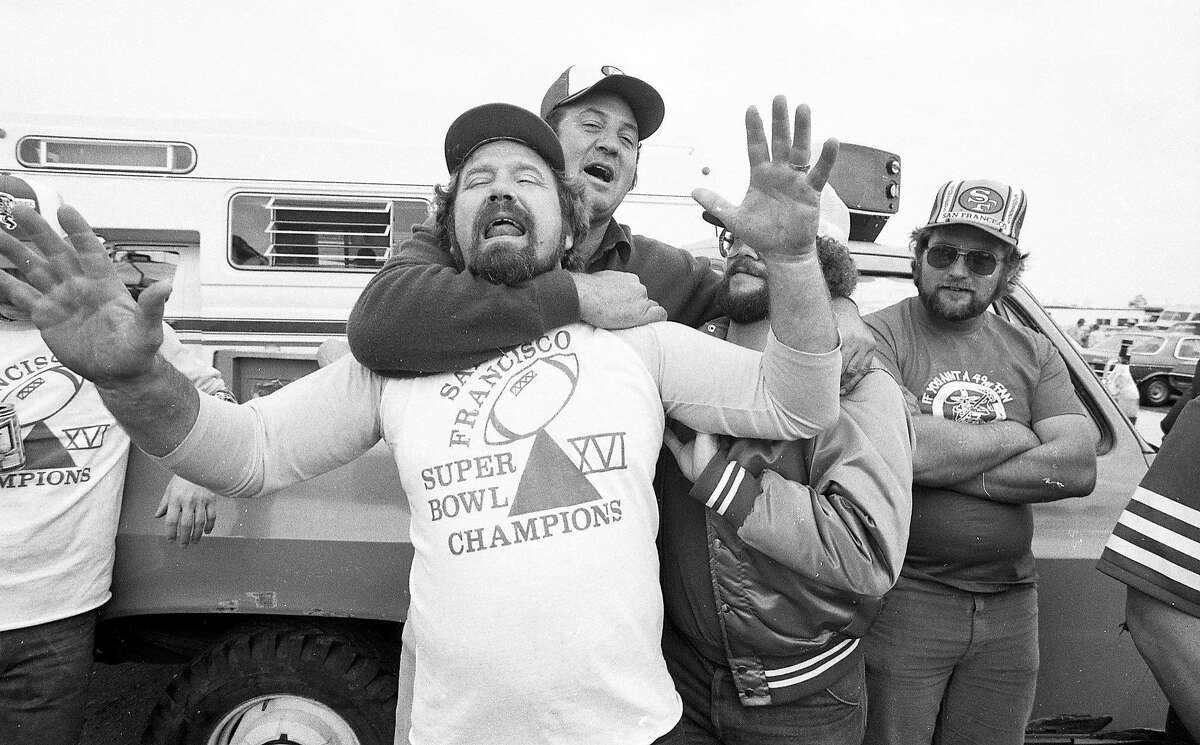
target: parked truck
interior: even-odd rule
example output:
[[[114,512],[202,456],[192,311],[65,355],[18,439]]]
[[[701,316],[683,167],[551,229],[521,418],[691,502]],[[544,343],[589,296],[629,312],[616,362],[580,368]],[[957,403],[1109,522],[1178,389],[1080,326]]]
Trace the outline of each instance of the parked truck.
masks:
[[[181,338],[220,370],[240,401],[263,395],[317,368],[317,348],[344,333],[345,319],[363,285],[413,224],[425,220],[435,180],[441,175],[436,142],[418,150],[321,128],[289,133],[282,128],[167,126],[6,115],[0,122],[0,169],[49,182],[93,223],[133,292],[160,278],[174,282],[166,316]],[[131,454],[120,520],[112,599],[102,610],[96,648],[99,660],[184,663],[150,716],[144,743],[391,743],[396,667],[408,604],[407,575],[413,557],[405,497],[388,451],[379,445],[361,458],[324,476],[256,500],[221,499],[215,532],[185,551],[168,542],[154,513],[169,475],[139,451]],[[1127,635],[1121,633],[1124,588],[1093,569],[1103,544],[1153,452],[1116,408],[1078,353],[1023,286],[991,310],[1046,335],[1063,354],[1080,398],[1099,430],[1097,490],[1089,497],[1035,506],[1035,551],[1039,565],[1042,661],[1035,718],[1082,712],[1112,717],[1116,727],[1158,726],[1166,707]],[[898,205],[900,160],[892,153],[846,145],[832,181],[852,209],[852,251],[863,276],[856,297],[863,314],[914,293],[908,248],[883,246],[874,239]],[[679,194],[639,192],[628,197],[617,216],[645,234],[717,255],[697,206]]]

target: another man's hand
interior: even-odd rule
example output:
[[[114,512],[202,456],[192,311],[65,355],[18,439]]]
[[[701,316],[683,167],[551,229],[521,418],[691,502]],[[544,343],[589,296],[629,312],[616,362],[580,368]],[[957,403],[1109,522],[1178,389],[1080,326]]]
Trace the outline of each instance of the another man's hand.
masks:
[[[214,528],[217,516],[216,500],[217,495],[206,489],[174,475],[168,484],[155,514],[156,519],[166,517],[166,534],[169,541],[178,542],[181,548],[200,541],[202,535],[211,533]]]
[[[664,429],[664,443],[675,457],[680,470],[687,479],[694,483],[699,479],[704,470],[717,454],[720,441],[716,435],[701,433],[697,433],[693,439],[685,443],[669,426]]]
[[[841,339],[843,366],[841,381],[841,394],[845,394],[854,388],[870,368],[877,342],[872,332],[862,320],[854,303],[847,298],[833,298],[831,302],[837,322],[838,329]]]
[[[570,274],[575,283],[579,300],[581,320],[598,328],[613,329],[627,328],[667,320],[668,314],[659,304],[648,298],[646,290],[637,275],[627,272],[605,270],[591,274],[575,273]]]
[[[0,251],[20,269],[21,280],[0,271],[0,293],[16,306],[30,313],[49,348],[67,368],[102,386],[137,377],[150,371],[162,339],[162,311],[171,287],[162,282],[145,289],[136,303],[119,278],[102,244],[81,215],[68,205],[58,209],[59,222],[68,233],[69,243],[58,236],[34,210],[20,206],[13,213],[24,233],[31,235],[36,251],[0,231]]]
[[[789,133],[787,99],[777,95],[773,102],[772,140],[769,148],[761,118],[756,107],[749,107],[745,118],[748,156],[751,168],[750,185],[741,204],[734,206],[709,189],[696,189],[691,196],[706,209],[717,216],[732,233],[767,258],[782,260],[814,252],[820,208],[820,197],[837,157],[838,145],[836,140],[826,140],[817,163],[810,163],[811,114],[807,105],[798,106],[795,112],[794,135]]]

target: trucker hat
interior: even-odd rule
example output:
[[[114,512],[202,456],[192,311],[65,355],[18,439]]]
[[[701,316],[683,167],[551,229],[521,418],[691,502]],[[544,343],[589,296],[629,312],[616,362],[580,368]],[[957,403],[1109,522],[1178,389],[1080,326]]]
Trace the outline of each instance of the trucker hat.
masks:
[[[665,106],[662,98],[655,88],[642,80],[628,75],[615,66],[605,65],[595,68],[588,66],[574,65],[569,67],[551,84],[542,101],[540,112],[544,119],[555,109],[564,104],[578,99],[592,92],[609,91],[623,98],[631,108],[638,126],[638,140],[645,140],[659,128],[665,116]]]
[[[821,191],[820,211],[818,221],[818,235],[835,239],[841,243],[845,243],[849,240],[850,217],[848,208],[832,186],[827,184]],[[707,211],[703,211],[702,218],[707,222],[721,229],[726,227],[721,219]]]
[[[1000,239],[1010,245],[1016,247],[1027,207],[1027,200],[1023,190],[994,180],[974,179],[947,182],[939,190],[935,198],[928,222],[922,229],[949,224],[964,224],[978,228]]]
[[[52,229],[60,235],[65,234],[58,223],[57,210],[64,203],[58,192],[45,184],[36,180],[4,173],[0,173],[0,229],[19,240],[28,242],[29,238],[19,227],[14,218],[14,209],[19,206],[28,206],[38,211]],[[0,268],[12,267],[11,261],[0,254]]]
[[[564,158],[561,144],[551,127],[541,118],[529,111],[514,105],[503,103],[491,103],[469,109],[454,120],[447,131],[445,142],[445,160],[449,172],[454,173],[476,148],[491,142],[505,140],[515,141],[526,145],[542,156],[553,169],[561,171],[564,167]]]

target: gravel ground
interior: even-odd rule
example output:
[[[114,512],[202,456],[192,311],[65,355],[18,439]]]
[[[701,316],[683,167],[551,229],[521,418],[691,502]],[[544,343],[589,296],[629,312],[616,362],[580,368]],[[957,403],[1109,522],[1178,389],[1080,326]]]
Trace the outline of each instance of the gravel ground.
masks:
[[[85,745],[137,745],[151,710],[173,676],[183,668],[179,665],[125,663],[114,665],[96,663],[94,667],[83,733],[79,742]]]

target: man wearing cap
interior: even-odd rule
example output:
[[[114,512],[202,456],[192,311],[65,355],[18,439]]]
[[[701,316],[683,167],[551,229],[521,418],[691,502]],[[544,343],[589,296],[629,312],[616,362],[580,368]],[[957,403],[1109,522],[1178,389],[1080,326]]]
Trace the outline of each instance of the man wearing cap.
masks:
[[[0,743],[75,743],[81,728],[92,661],[97,609],[109,599],[119,508],[130,441],[101,401],[96,387],[61,365],[43,341],[28,312],[0,299],[0,600]],[[14,212],[21,206],[41,211],[57,236],[62,233],[53,216],[62,199],[43,183],[0,173],[0,233],[30,240],[19,228]],[[183,545],[213,526],[207,516],[213,495],[176,477],[164,496],[159,515],[169,511],[174,519],[187,507],[187,528],[180,541]],[[169,329],[162,330],[160,353],[204,391],[215,395],[226,392],[218,371],[193,359]],[[45,269],[37,262],[15,264],[0,255],[0,274],[19,278]],[[196,506],[201,511],[198,526],[194,520]]]
[[[706,259],[637,234],[615,220],[613,215],[636,182],[641,143],[657,130],[665,117],[663,99],[651,85],[610,65],[595,69],[572,65],[548,88],[539,110],[561,139],[568,173],[579,177],[588,205],[587,233],[574,249],[579,259],[574,271],[554,270],[515,286],[496,286],[460,269],[434,237],[429,225],[415,226],[412,235],[365,288],[349,317],[347,332],[352,351],[363,364],[384,375],[450,371],[476,364],[502,349],[518,345],[564,323],[582,321],[603,328],[624,328],[667,318],[693,327],[720,314],[715,301],[719,278]],[[849,298],[835,298],[848,386],[866,369],[874,342]],[[838,202],[832,188],[826,188],[822,200]]]
[[[988,309],[1011,289],[1024,267],[1018,239],[1026,208],[1025,192],[995,180],[950,181],[939,190],[927,224],[912,234],[914,280],[918,294],[865,318],[879,340],[877,354],[903,384],[915,430],[913,512],[907,551],[900,578],[865,639],[869,704],[866,743],[1021,743],[1034,698],[1038,664],[1036,575],[1032,553],[1032,503],[1086,495],[1094,488],[1097,433],[1081,407],[1062,359],[1043,335],[1005,320]]]
[[[867,706],[861,638],[899,574],[907,541],[912,489],[912,436],[900,388],[888,372],[875,367],[840,402],[841,415],[833,428],[813,438],[794,441],[734,440],[699,433],[687,444],[669,428],[665,436],[677,459],[661,458],[656,481],[663,521],[660,539],[665,609],[663,652],[684,704],[684,726],[688,743],[807,743],[813,745],[860,745],[864,732]],[[749,348],[761,349],[768,325],[767,267],[756,251],[724,229],[718,246],[727,263],[718,300],[728,316],[701,326],[703,331]],[[858,274],[847,258],[822,263],[831,293],[850,294]],[[845,235],[849,220],[843,207],[844,227],[820,223],[817,250],[840,255],[833,234]]]
[[[68,207],[59,213],[75,248],[42,233],[36,250],[0,238],[0,252],[17,260],[54,261],[22,282],[0,275],[0,292],[32,312],[47,343],[64,364],[95,380],[107,404],[140,445],[174,471],[231,495],[253,496],[332,469],[384,439],[393,452],[412,516],[413,559],[407,636],[416,651],[414,697],[409,735],[413,743],[679,743],[681,705],[661,656],[662,607],[656,546],[658,508],[650,485],[666,413],[699,430],[769,438],[813,436],[833,424],[841,354],[814,248],[820,192],[836,158],[836,142],[829,142],[808,172],[807,108],[798,109],[794,148],[784,99],[773,107],[772,149],[755,110],[746,113],[752,187],[739,207],[701,190],[695,197],[753,244],[771,267],[773,329],[762,354],[719,342],[678,324],[660,323],[617,332],[571,323],[456,373],[404,379],[382,378],[347,356],[244,407],[199,397],[155,353],[154,337],[168,289],[154,284],[134,304],[120,286],[83,218]],[[438,190],[436,232],[468,271],[513,284],[562,264],[585,232],[582,201],[562,171],[563,153],[553,132],[537,115],[503,103],[466,111],[448,130],[445,150],[450,182]],[[22,211],[18,218],[37,227],[37,216]],[[312,411],[321,411],[321,427],[312,427]],[[693,375],[702,363],[711,375]]]

